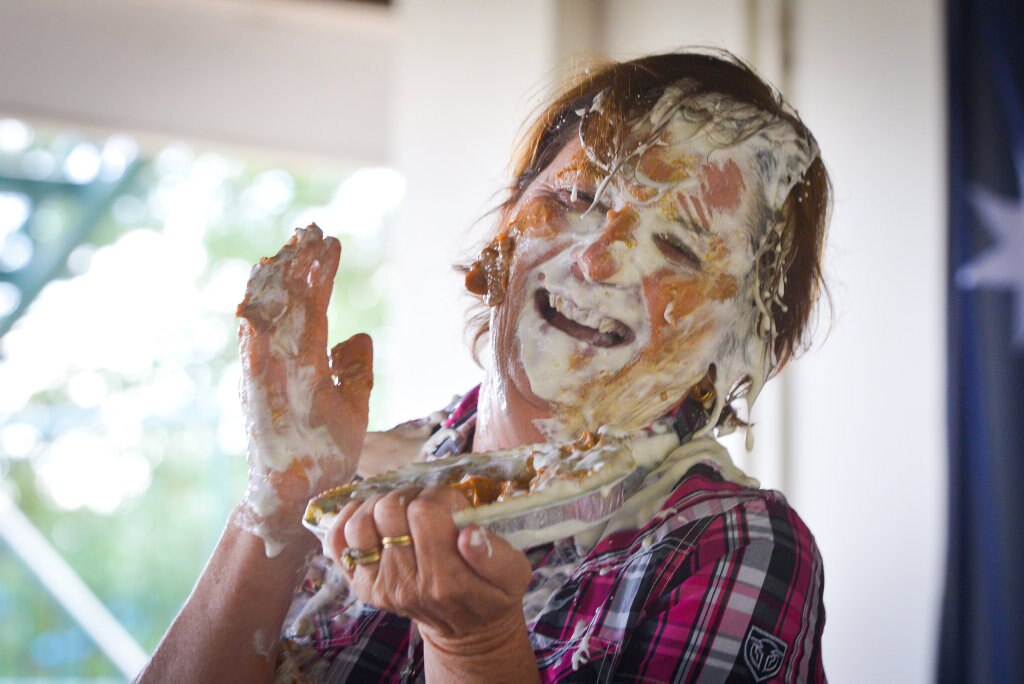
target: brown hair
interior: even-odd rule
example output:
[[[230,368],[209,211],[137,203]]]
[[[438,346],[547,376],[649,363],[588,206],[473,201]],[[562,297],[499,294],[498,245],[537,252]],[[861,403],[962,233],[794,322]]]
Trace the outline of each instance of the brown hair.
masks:
[[[762,80],[746,63],[727,51],[703,49],[652,55],[625,62],[610,62],[582,72],[536,116],[518,145],[512,159],[512,180],[505,199],[495,210],[502,226],[531,183],[553,160],[579,129],[582,113],[599,93],[603,93],[601,106],[609,121],[625,123],[629,119],[650,110],[670,86],[687,79],[691,84],[687,91],[692,97],[714,92],[742,103],[748,103],[790,124],[806,141],[814,138],[796,113],[785,105],[779,92]],[[808,323],[823,285],[821,263],[831,204],[831,182],[821,158],[816,156],[802,177],[792,188],[782,206],[785,288],[781,302],[769,303],[774,329],[775,373],[795,354],[809,344]],[[490,328],[487,309],[474,312],[468,324],[473,329],[473,348],[477,353]],[[766,215],[764,220],[777,220]]]

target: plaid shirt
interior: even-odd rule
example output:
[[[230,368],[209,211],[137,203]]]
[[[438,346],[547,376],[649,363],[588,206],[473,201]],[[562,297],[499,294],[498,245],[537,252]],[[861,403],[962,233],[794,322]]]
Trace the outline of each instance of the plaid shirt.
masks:
[[[650,682],[773,681],[825,681],[820,644],[824,622],[822,562],[813,538],[804,523],[777,492],[748,488],[725,478],[743,480],[721,447],[707,439],[688,446],[688,460],[676,463],[688,469],[646,524],[623,528],[623,522],[609,526],[596,544],[588,548],[569,538],[527,551],[535,571],[523,605],[540,675],[542,681],[646,681]],[[318,560],[300,591],[285,631],[285,648],[278,674],[279,681],[421,681],[424,675],[422,645],[409,620],[379,611],[349,598],[328,561]]]

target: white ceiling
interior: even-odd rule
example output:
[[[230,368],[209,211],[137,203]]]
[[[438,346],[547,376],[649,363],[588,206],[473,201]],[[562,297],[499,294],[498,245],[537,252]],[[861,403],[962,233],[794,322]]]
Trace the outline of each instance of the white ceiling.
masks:
[[[374,163],[387,159],[387,132],[395,33],[393,11],[383,7],[297,0],[10,0],[0,3],[0,113],[161,138],[177,136],[293,155]]]

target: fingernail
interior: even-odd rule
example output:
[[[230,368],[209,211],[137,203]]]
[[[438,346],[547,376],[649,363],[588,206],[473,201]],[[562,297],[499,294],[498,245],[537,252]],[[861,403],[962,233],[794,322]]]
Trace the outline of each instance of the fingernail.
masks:
[[[477,527],[471,530],[470,539],[470,545],[474,547],[486,546],[488,557],[493,557],[493,547],[487,534],[483,528]]]

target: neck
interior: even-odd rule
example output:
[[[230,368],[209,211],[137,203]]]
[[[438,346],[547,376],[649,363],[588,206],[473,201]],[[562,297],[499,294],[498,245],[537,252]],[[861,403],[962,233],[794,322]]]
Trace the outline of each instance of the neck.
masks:
[[[509,448],[546,441],[544,436],[535,424],[536,420],[550,418],[551,414],[529,402],[517,391],[492,373],[488,373],[481,386],[477,412],[477,419],[473,443],[473,450],[478,452]]]

